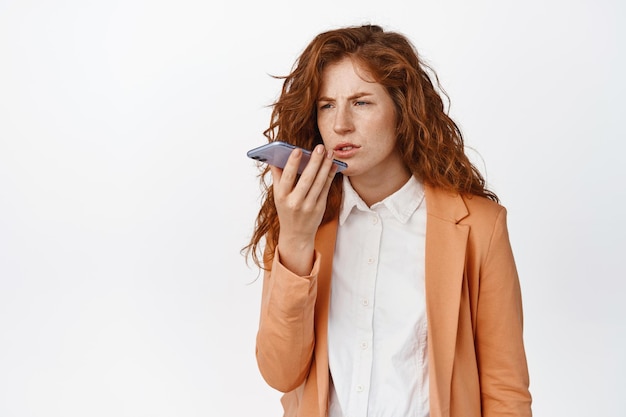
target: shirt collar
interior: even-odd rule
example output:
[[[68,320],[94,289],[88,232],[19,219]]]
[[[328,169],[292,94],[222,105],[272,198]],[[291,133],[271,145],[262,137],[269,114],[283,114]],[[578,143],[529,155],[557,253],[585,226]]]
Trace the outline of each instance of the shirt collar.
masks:
[[[347,176],[343,176],[343,185],[342,204],[339,215],[339,224],[343,225],[347,218],[355,208],[362,211],[370,211],[382,205],[386,207],[399,222],[406,223],[412,215],[422,203],[424,199],[424,185],[413,176],[397,191],[380,202],[375,203],[370,209],[353,188]]]

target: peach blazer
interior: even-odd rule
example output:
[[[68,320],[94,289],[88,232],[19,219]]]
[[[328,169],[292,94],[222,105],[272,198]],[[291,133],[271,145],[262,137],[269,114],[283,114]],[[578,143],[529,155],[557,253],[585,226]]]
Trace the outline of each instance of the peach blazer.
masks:
[[[520,286],[507,231],[505,208],[483,197],[464,197],[426,186],[427,220],[425,280],[428,329],[428,347],[431,417],[452,417],[531,416],[531,397],[528,389],[529,381],[522,331],[523,324]],[[310,276],[302,277],[294,275],[280,264],[276,251],[270,270],[265,272],[256,353],[260,372],[268,384],[285,394],[281,400],[287,417],[323,417],[327,415],[329,386],[327,332],[332,264],[337,227],[336,220],[319,227],[316,239],[316,251],[314,267]]]

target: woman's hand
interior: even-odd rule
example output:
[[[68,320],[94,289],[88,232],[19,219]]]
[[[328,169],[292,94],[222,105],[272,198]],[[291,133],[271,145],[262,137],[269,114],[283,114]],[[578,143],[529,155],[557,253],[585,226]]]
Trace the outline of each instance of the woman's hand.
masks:
[[[297,275],[304,276],[309,274],[313,265],[314,245],[315,235],[324,215],[328,193],[336,172],[336,167],[333,163],[332,152],[327,153],[322,145],[318,145],[313,151],[309,162],[297,181],[297,171],[302,155],[302,150],[295,149],[291,154],[284,169],[270,166],[272,176],[274,200],[280,224],[280,232],[278,242],[278,250],[282,264]]]

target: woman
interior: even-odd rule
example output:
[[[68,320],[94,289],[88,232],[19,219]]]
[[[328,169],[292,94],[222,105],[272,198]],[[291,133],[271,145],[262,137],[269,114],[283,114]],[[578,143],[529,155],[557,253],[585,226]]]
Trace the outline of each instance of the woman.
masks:
[[[265,271],[257,348],[258,367],[269,385],[285,393],[282,400],[286,416],[531,416],[531,403],[522,334],[522,312],[520,288],[506,225],[506,212],[464,153],[462,136],[456,124],[446,115],[443,102],[415,49],[404,36],[371,26],[340,28],[320,34],[303,51],[275,103],[270,126],[265,133],[270,141],[281,140],[315,151],[301,176],[296,172],[302,152],[294,151],[284,169],[268,166],[261,175],[272,174],[248,250]],[[336,175],[332,158],[346,162],[349,168]],[[265,249],[262,263],[257,255],[264,239]]]

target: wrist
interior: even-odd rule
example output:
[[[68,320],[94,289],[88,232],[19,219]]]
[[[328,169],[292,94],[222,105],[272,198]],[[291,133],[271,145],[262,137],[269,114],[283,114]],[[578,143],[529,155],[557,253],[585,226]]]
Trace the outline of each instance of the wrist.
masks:
[[[315,249],[314,239],[291,238],[280,236],[279,239],[277,248],[281,263],[288,269],[297,275],[301,276],[305,276],[309,275],[313,265]]]

